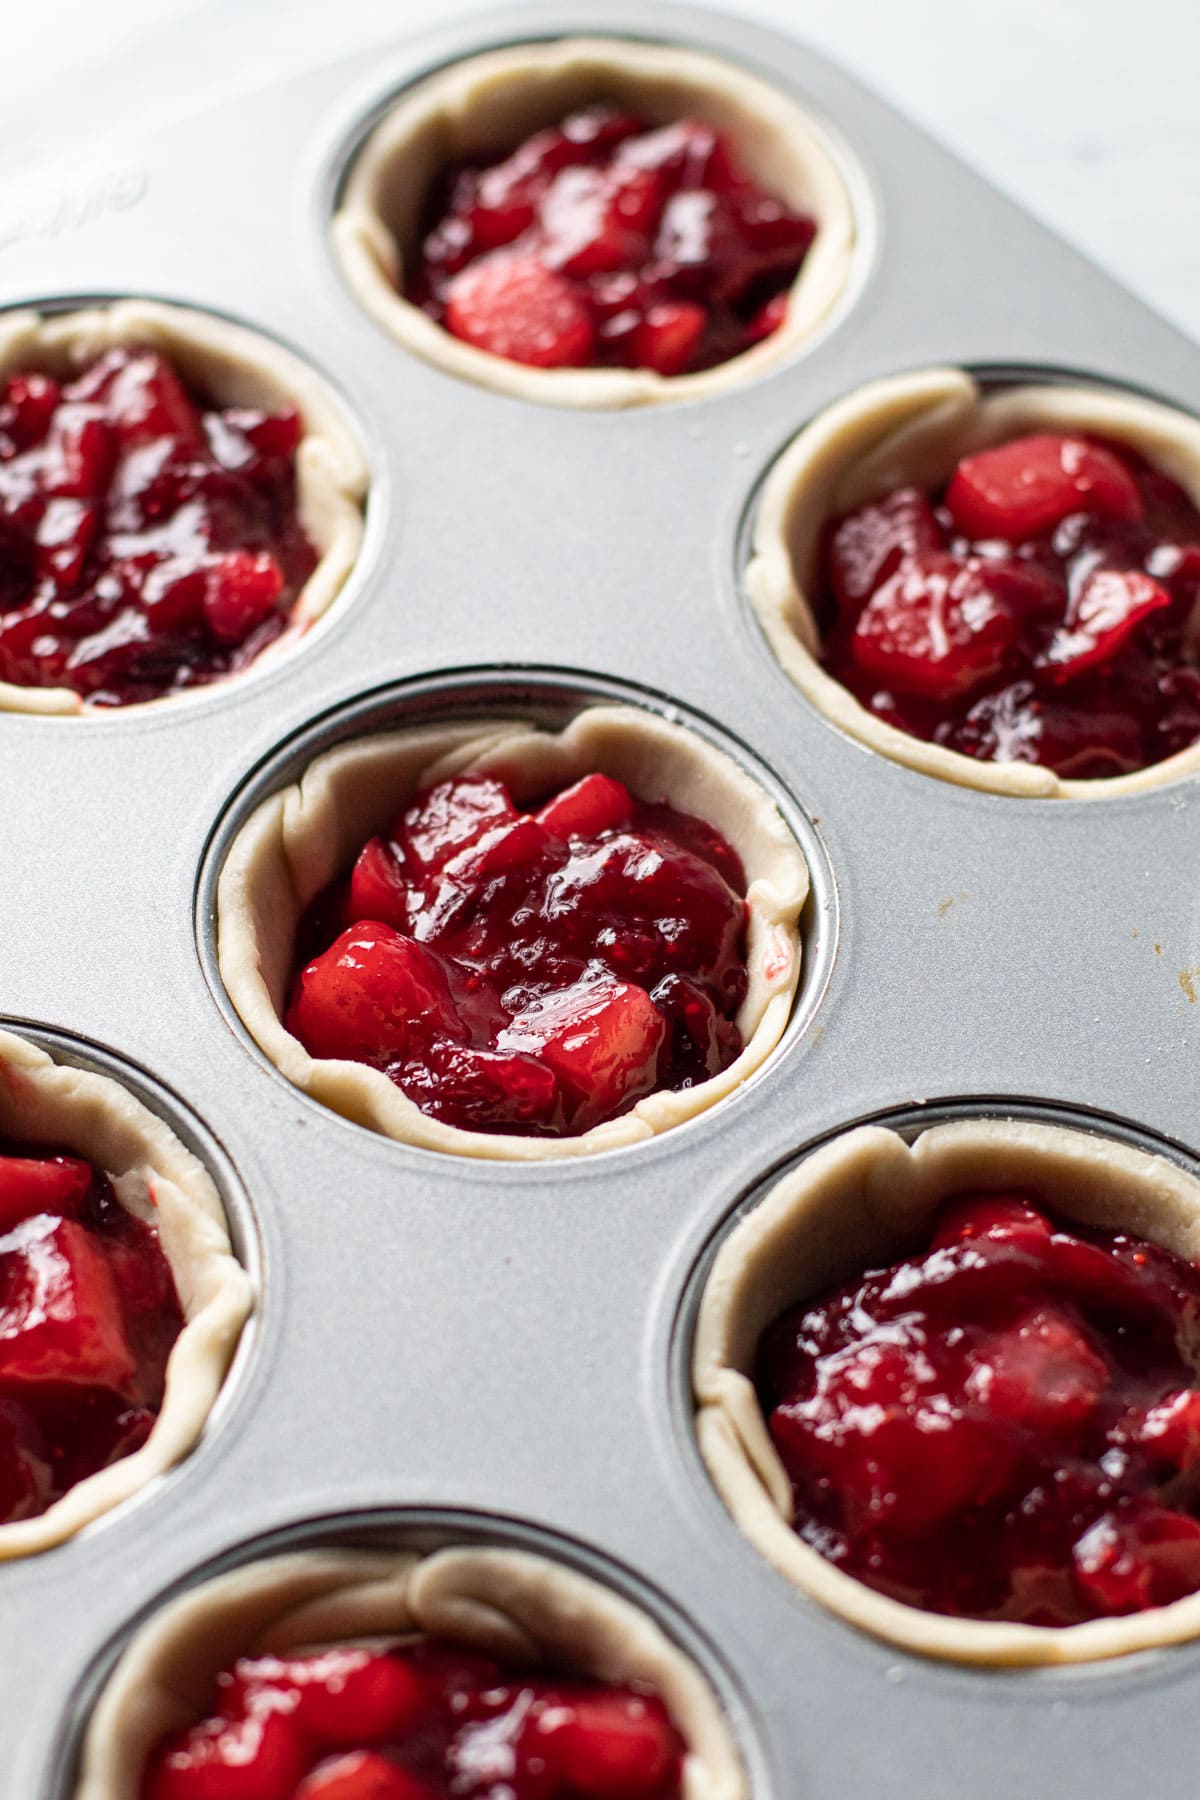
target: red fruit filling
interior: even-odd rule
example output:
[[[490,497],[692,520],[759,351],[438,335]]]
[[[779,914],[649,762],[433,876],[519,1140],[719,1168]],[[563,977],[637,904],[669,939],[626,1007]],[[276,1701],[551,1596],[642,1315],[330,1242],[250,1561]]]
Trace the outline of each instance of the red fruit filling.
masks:
[[[512,1671],[480,1653],[434,1639],[419,1639],[389,1649],[337,1648],[288,1657],[247,1658],[217,1677],[214,1715],[161,1741],[152,1754],[140,1785],[142,1800],[474,1800],[678,1800],[684,1746],[661,1701],[644,1685],[609,1686]]]
[[[576,1134],[619,1114],[654,1089],[690,1087],[724,1069],[743,1048],[735,1017],[746,993],[744,873],[734,849],[705,822],[665,805],[640,802],[618,781],[597,772],[550,797],[535,813],[519,813],[504,783],[488,777],[462,777],[435,785],[394,819],[386,836],[369,840],[348,873],[316,899],[303,920],[287,1027],[314,1056],[357,1060],[382,1070],[429,1115],[457,1126],[542,1136]]]
[[[838,1567],[886,1595],[944,1615],[1058,1627],[1163,1605],[1200,1588],[1200,1270],[1164,1249],[1126,1235],[1058,1223],[1020,1192],[955,1196],[940,1209],[928,1249],[785,1315],[763,1335],[758,1358],[759,1390],[771,1435],[793,1486],[796,1532]]]
[[[1129,773],[1161,761],[1200,738],[1200,513],[1180,487],[1127,447],[1078,436],[1041,434],[1017,439],[961,460],[944,492],[930,497],[904,488],[835,522],[826,536],[823,659],[828,670],[874,714],[912,735],[984,761],[1041,763],[1065,777],[1087,779]]]
[[[0,681],[31,687],[67,687],[95,706],[118,706],[184,690],[243,668],[284,630],[287,616],[317,560],[295,513],[295,455],[303,426],[292,409],[272,414],[249,408],[215,409],[154,349],[119,347],[108,351],[68,382],[31,370],[0,380]]]
[[[0,1155],[0,1523],[37,1516],[81,1480],[137,1449],[147,1439],[162,1402],[167,1357],[183,1323],[172,1276],[154,1229],[119,1205],[107,1176],[73,1155],[7,1146]]]
[[[791,212],[744,176],[725,137],[710,125],[688,118],[655,130],[634,116],[595,104],[534,135],[497,164],[458,164],[439,180],[426,211],[425,236],[406,289],[411,300],[458,338],[502,358],[535,367],[642,367],[670,377],[720,364],[779,329],[786,315],[786,297],[816,233],[814,220]]]

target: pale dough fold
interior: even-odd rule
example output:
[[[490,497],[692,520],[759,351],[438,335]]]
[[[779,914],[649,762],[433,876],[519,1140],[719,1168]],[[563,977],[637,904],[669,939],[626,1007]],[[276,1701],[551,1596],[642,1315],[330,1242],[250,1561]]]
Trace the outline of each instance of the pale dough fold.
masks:
[[[67,313],[14,312],[0,319],[0,380],[19,370],[37,369],[67,381],[108,350],[118,346],[143,346],[159,351],[217,407],[296,408],[304,429],[295,459],[297,515],[319,561],[294,602],[288,629],[255,660],[252,669],[260,668],[289,648],[326,612],[346,582],[360,551],[369,472],[363,451],[330,389],[300,358],[265,336],[210,314],[136,298],[105,307]],[[103,717],[129,712],[129,707],[88,709],[83,698],[68,688],[36,688],[0,682],[0,711]],[[136,705],[137,710],[196,698],[225,685],[218,682]]]
[[[598,37],[517,46],[484,53],[442,71],[403,94],[367,139],[351,170],[332,228],[334,247],[349,285],[370,314],[407,348],[455,375],[523,399],[564,406],[610,408],[715,395],[789,359],[835,307],[848,283],[855,243],[855,216],[845,178],[822,128],[783,92],[736,65],[691,49]],[[511,362],[456,339],[403,296],[404,261],[417,245],[425,199],[438,172],[457,160],[505,156],[532,133],[597,100],[611,100],[636,112],[653,127],[696,115],[728,133],[744,169],[766,192],[817,221],[817,233],[790,292],[785,323],[770,337],[713,370],[668,378],[646,369],[537,369]]]
[[[1027,1122],[981,1120],[930,1127],[910,1143],[881,1126],[855,1129],[814,1153],[781,1180],[725,1240],[706,1284],[697,1321],[692,1368],[698,1443],[712,1480],[744,1535],[789,1581],[851,1623],[906,1649],[963,1663],[1032,1665],[1090,1661],[1183,1641],[1200,1635],[1200,1593],[1140,1614],[1055,1628],[944,1617],[885,1597],[835,1567],[793,1533],[791,1485],[768,1433],[752,1380],[759,1338],[782,1313],[845,1282],[869,1268],[889,1265],[926,1242],[933,1214],[944,1198],[968,1190],[1026,1189],[1068,1220],[1145,1237],[1192,1261],[1200,1260],[1200,1182],[1170,1161],[1085,1132]]]
[[[57,1545],[135,1493],[186,1455],[200,1436],[254,1302],[250,1278],[233,1256],[221,1202],[209,1174],[166,1124],[112,1078],[54,1062],[47,1053],[8,1031],[0,1031],[0,1137],[75,1152],[108,1173],[120,1203],[137,1217],[154,1225],[173,1275],[185,1323],[169,1355],[163,1404],[148,1439],[139,1450],[78,1483],[38,1517],[0,1525],[0,1560],[16,1558]]]
[[[383,1645],[419,1632],[449,1636],[502,1659],[614,1683],[645,1681],[657,1690],[687,1745],[682,1782],[683,1800],[744,1800],[746,1789],[741,1763],[721,1706],[700,1671],[643,1612],[604,1586],[539,1555],[509,1549],[448,1547],[429,1554],[315,1549],[260,1561],[192,1589],[154,1615],[134,1636],[96,1706],[86,1736],[74,1800],[127,1800],[136,1793],[147,1757],[163,1735],[191,1724],[211,1710],[215,1675],[241,1655],[288,1654],[360,1640]]]
[[[316,758],[297,784],[263,801],[237,835],[222,870],[218,890],[218,951],[221,976],[235,1008],[258,1045],[290,1081],[334,1111],[398,1141],[472,1157],[532,1160],[588,1154],[644,1140],[695,1116],[738,1088],[774,1048],[787,1022],[800,974],[799,917],[809,886],[803,855],[771,799],[735,762],[689,731],[631,707],[599,706],[585,710],[558,734],[512,720],[429,726],[353,741]],[[467,772],[491,774],[507,782],[519,807],[598,770],[619,779],[643,801],[666,801],[715,825],[739,853],[747,875],[749,990],[737,1017],[745,1047],[728,1069],[688,1090],[650,1093],[624,1114],[574,1137],[543,1139],[467,1130],[428,1117],[379,1070],[346,1060],[313,1059],[281,1023],[289,991],[296,926],[307,905],[415,795],[438,781]]]
[[[984,392],[966,372],[943,367],[871,383],[821,413],[785,450],[764,485],[753,536],[753,555],[744,579],[751,603],[782,667],[810,701],[836,725],[874,750],[923,773],[986,791],[1014,796],[1097,799],[1155,788],[1200,770],[1200,742],[1139,772],[1091,780],[1062,778],[1043,765],[985,762],[912,736],[877,718],[819,664],[820,637],[809,595],[818,584],[823,529],[829,521],[902,486],[914,485],[928,493],[945,485],[961,457],[1023,434],[1083,431],[1126,443],[1171,476],[1200,506],[1200,422],[1186,414],[1132,394],[1095,388],[1032,384]]]

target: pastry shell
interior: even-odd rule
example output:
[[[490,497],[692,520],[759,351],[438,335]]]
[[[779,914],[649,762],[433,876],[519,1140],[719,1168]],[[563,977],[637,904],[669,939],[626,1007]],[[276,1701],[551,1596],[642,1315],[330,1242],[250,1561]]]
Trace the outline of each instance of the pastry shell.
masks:
[[[791,1485],[771,1441],[752,1380],[761,1332],[790,1308],[843,1283],[867,1267],[887,1266],[922,1242],[940,1201],[963,1190],[1025,1189],[1070,1221],[1143,1236],[1192,1261],[1200,1260],[1200,1181],[1166,1158],[1077,1130],[1022,1121],[982,1120],[933,1126],[910,1142],[882,1127],[857,1128],[818,1150],[782,1179],[724,1241],[704,1288],[693,1347],[692,1370],[698,1444],[713,1482],[744,1536],[795,1586],[852,1624],[913,1652],[970,1664],[1039,1665],[1093,1661],[1200,1636],[1200,1593],[1142,1613],[1059,1628],[948,1618],[886,1597],[836,1568],[792,1531]]]
[[[186,1455],[200,1436],[254,1302],[250,1278],[233,1257],[221,1201],[208,1173],[165,1123],[110,1077],[55,1062],[45,1051],[6,1031],[0,1031],[0,1137],[73,1150],[107,1172],[119,1202],[138,1218],[154,1224],[173,1275],[185,1323],[168,1357],[163,1404],[148,1439],[140,1449],[79,1482],[39,1516],[0,1525],[0,1561],[38,1552],[63,1541],[134,1494]]]
[[[876,717],[820,665],[820,634],[809,596],[818,584],[823,531],[828,522],[901,486],[914,485],[929,493],[945,484],[961,457],[1026,433],[1085,431],[1128,444],[1180,484],[1200,507],[1200,421],[1158,402],[1104,388],[1039,384],[983,390],[963,369],[939,368],[873,382],[825,410],[796,437],[775,464],[762,490],[745,581],[749,599],[776,656],[794,683],[834,724],[872,749],[909,767],[964,786],[1012,796],[1093,799],[1136,793],[1180,779],[1200,769],[1200,742],[1138,772],[1096,779],[1065,779],[1043,765],[985,762],[912,736]]]
[[[809,888],[805,858],[771,800],[732,760],[690,731],[632,707],[600,706],[585,710],[558,733],[513,720],[429,726],[351,741],[315,759],[298,783],[262,803],[235,837],[217,886],[219,970],[232,1003],[255,1041],[287,1079],[332,1110],[398,1141],[473,1157],[530,1160],[582,1155],[642,1141],[689,1119],[735,1091],[764,1060],[786,1025],[800,976],[799,916]],[[519,806],[598,770],[619,778],[642,800],[665,800],[714,824],[740,853],[747,876],[749,992],[737,1016],[745,1047],[728,1069],[688,1090],[652,1092],[624,1114],[574,1137],[543,1139],[471,1131],[429,1118],[380,1071],[352,1061],[312,1058],[281,1022],[289,992],[296,924],[307,905],[419,790],[465,772],[493,774],[508,783]]]
[[[304,425],[295,460],[297,515],[319,561],[293,603],[288,629],[254,661],[256,670],[288,648],[326,612],[346,582],[360,551],[368,470],[363,451],[328,387],[299,357],[263,335],[210,314],[138,298],[76,312],[17,311],[0,316],[0,380],[17,371],[35,368],[67,380],[109,349],[119,346],[145,346],[160,351],[183,376],[218,406],[295,407]],[[29,687],[0,681],[0,711],[103,717],[133,709],[91,709],[71,688]],[[222,681],[135,705],[137,710],[201,696],[225,685]]]
[[[686,48],[595,36],[489,51],[443,70],[405,92],[371,133],[353,164],[332,226],[334,247],[349,285],[368,312],[402,345],[453,374],[522,399],[587,409],[624,407],[720,393],[790,358],[831,313],[849,283],[856,233],[854,210],[844,175],[822,128],[779,89],[735,64]],[[438,172],[460,159],[505,155],[531,134],[598,98],[628,106],[654,126],[697,114],[729,134],[748,174],[770,193],[817,220],[817,233],[790,292],[786,320],[772,336],[712,370],[669,378],[647,369],[531,369],[458,340],[403,296],[404,260],[419,236],[424,200]]]
[[[215,1675],[242,1654],[285,1654],[357,1640],[386,1644],[418,1631],[455,1638],[497,1657],[613,1682],[642,1681],[653,1684],[687,1743],[682,1785],[683,1800],[744,1800],[746,1789],[741,1764],[719,1702],[695,1666],[642,1611],[600,1584],[529,1551],[451,1546],[428,1554],[326,1550],[305,1551],[254,1563],[192,1589],[166,1606],[135,1634],[98,1701],[87,1731],[74,1800],[126,1800],[136,1792],[147,1757],[164,1734],[190,1725],[211,1708]]]

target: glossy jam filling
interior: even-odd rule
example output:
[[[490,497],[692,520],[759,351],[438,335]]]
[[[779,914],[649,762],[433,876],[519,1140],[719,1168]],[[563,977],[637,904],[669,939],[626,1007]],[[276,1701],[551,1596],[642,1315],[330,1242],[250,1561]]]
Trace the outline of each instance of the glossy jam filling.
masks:
[[[822,655],[827,670],[877,716],[911,735],[987,762],[1039,763],[1068,778],[1112,777],[1145,768],[1191,745],[1200,735],[1200,513],[1181,487],[1125,446],[1087,437],[1040,434],[1014,440],[961,460],[945,490],[931,497],[903,488],[840,519],[826,536]]]
[[[183,1323],[172,1275],[154,1230],[120,1205],[106,1176],[80,1157],[0,1144],[0,1522],[37,1516],[78,1482],[143,1445],[163,1403],[166,1359]]]
[[[796,1531],[841,1569],[886,1595],[944,1615],[1058,1626],[1160,1606],[1200,1589],[1200,1270],[1161,1248],[1129,1236],[1058,1223],[1018,1193],[957,1195],[939,1210],[929,1250],[866,1276],[777,1321],[760,1343],[758,1377],[770,1434],[794,1487]]]
[[[295,512],[295,454],[303,428],[294,410],[270,414],[248,408],[215,409],[153,349],[112,348],[65,383],[31,369],[0,380],[0,681],[26,686],[70,688],[94,706],[118,706],[181,691],[242,669],[283,631],[291,607],[317,561]]]
[[[365,1062],[384,1071],[425,1113],[453,1125],[534,1135],[576,1134],[617,1115],[654,1089],[691,1087],[727,1066],[743,1047],[735,1016],[747,992],[745,876],[736,853],[710,825],[668,806],[635,800],[620,782],[597,772],[552,796],[533,813],[519,812],[503,782],[463,776],[432,787],[362,849],[350,873],[319,897],[302,921],[287,1029],[315,1056]]]
[[[678,1800],[684,1746],[659,1698],[641,1685],[609,1686],[514,1671],[471,1649],[436,1639],[419,1639],[388,1650],[342,1647],[301,1655],[244,1659],[217,1677],[214,1714],[156,1746],[141,1784],[140,1800],[542,1800]]]
[[[440,179],[427,207],[424,240],[408,281],[407,296],[454,335],[477,348],[531,367],[642,367],[672,376],[720,365],[778,329],[786,315],[787,295],[817,230],[813,219],[793,213],[742,174],[726,136],[696,118],[653,129],[634,115],[596,104],[527,139],[501,162],[457,165]]]

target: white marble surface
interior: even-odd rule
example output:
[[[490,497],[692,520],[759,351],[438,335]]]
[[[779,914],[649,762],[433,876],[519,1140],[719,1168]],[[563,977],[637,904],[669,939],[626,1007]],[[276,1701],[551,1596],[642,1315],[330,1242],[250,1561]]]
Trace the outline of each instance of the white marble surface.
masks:
[[[1188,0],[961,0],[725,0],[725,9],[792,31],[848,67],[1186,330],[1200,340],[1200,7]],[[0,168],[11,174],[53,152],[230,91],[279,78],[475,13],[483,24],[502,8],[439,0],[0,0],[6,50],[0,65]]]

